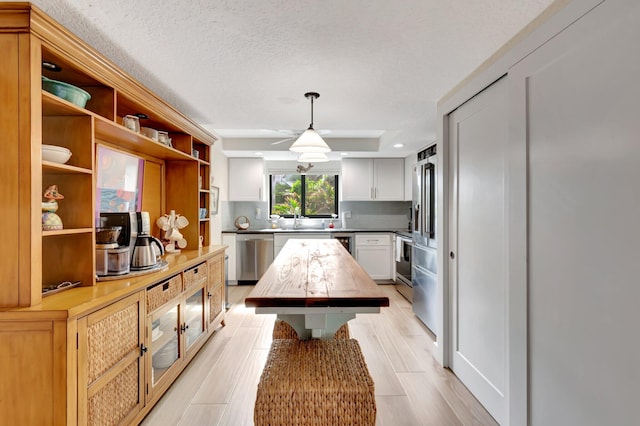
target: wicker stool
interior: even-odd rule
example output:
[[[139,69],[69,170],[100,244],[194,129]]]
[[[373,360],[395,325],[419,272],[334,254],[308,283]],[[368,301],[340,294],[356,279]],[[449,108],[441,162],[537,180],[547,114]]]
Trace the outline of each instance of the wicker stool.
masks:
[[[274,324],[273,339],[298,339],[298,335],[294,328],[284,321],[277,319]],[[337,330],[334,336],[335,339],[349,339],[350,335],[348,325],[348,323],[345,323]]]
[[[276,339],[272,345],[258,387],[254,413],[255,426],[270,426],[375,425],[376,410],[373,380],[369,373],[358,342],[353,339],[308,340]]]

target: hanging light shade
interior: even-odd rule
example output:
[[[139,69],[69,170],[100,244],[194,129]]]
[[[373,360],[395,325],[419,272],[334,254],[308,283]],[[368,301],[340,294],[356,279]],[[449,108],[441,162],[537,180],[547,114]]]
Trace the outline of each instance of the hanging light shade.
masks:
[[[289,150],[296,152],[309,153],[323,153],[332,151],[330,148],[317,132],[313,129],[313,101],[319,97],[319,94],[314,92],[307,92],[304,96],[311,100],[311,122],[308,129],[304,131],[300,137],[292,144]]]
[[[305,152],[300,155],[297,161],[301,163],[311,163],[328,162],[329,158],[324,153],[320,152]]]

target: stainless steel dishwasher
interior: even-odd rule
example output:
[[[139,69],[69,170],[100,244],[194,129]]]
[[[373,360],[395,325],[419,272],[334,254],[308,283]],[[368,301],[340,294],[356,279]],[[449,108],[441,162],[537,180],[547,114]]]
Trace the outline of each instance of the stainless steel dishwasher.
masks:
[[[273,234],[237,234],[236,240],[237,260],[237,274],[238,284],[252,284],[259,280],[273,260]]]

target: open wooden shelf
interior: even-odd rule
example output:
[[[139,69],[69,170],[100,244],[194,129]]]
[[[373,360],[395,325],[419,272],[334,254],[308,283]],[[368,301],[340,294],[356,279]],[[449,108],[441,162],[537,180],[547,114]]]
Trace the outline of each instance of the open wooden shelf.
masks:
[[[51,173],[72,174],[86,174],[93,175],[93,170],[84,168],[70,165],[51,162],[43,160],[42,163],[43,171]]]
[[[64,235],[80,234],[89,233],[93,233],[93,228],[70,228],[72,229],[53,230],[43,231],[43,237],[57,236]]]

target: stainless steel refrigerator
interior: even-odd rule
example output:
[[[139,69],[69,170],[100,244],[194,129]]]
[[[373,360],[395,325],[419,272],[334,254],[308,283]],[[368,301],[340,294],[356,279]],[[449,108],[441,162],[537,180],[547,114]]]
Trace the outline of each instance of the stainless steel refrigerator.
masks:
[[[413,246],[412,253],[412,264],[413,310],[416,316],[435,334],[438,319],[436,297],[437,299],[437,268],[436,219],[436,146],[434,145],[418,153],[418,162],[413,166],[412,233]]]

